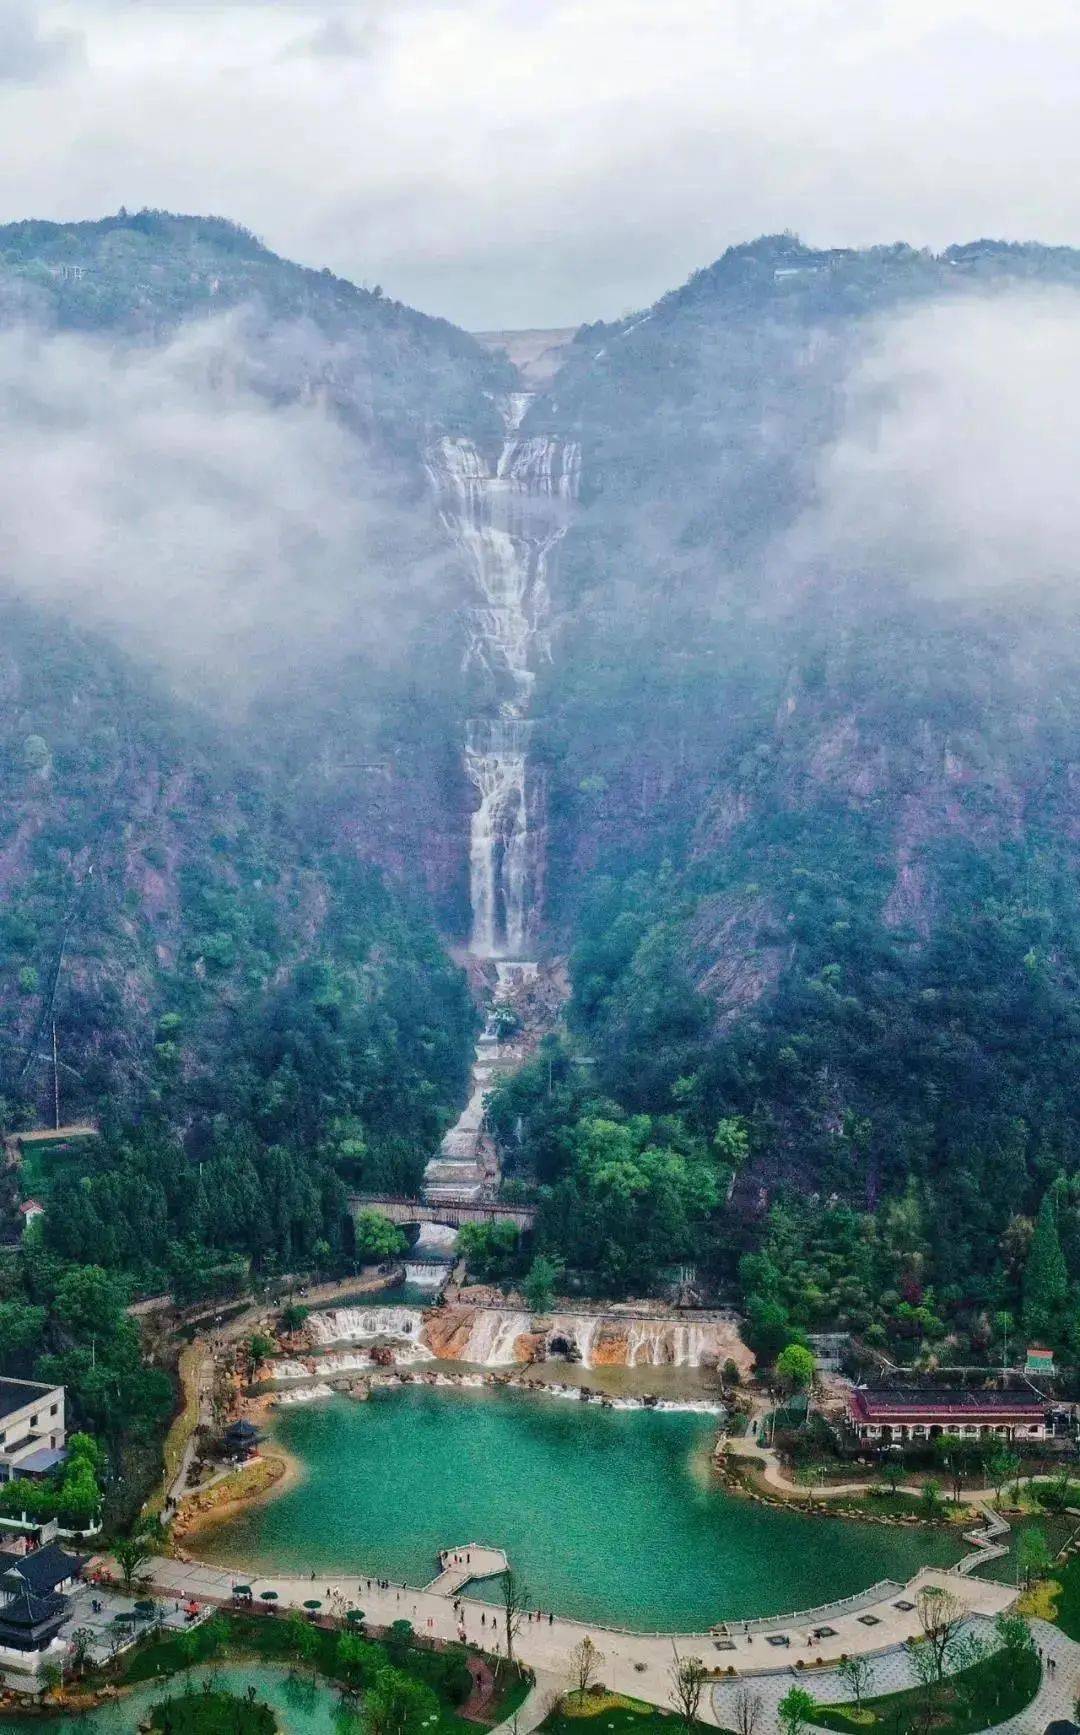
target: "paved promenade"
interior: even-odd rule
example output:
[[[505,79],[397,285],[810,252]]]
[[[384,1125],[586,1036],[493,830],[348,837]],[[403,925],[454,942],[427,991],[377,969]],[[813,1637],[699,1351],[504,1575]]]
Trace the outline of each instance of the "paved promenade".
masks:
[[[1029,1624],[1045,1659],[1053,1659],[1055,1669],[1044,1668],[1040,1690],[1025,1710],[990,1731],[987,1735],[1039,1735],[1054,1718],[1071,1718],[1080,1686],[1080,1646],[1047,1622],[1033,1619]],[[735,1728],[736,1699],[741,1687],[746,1687],[761,1699],[761,1713],[757,1735],[773,1735],[779,1730],[778,1705],[793,1683],[791,1676],[754,1678],[738,1684],[720,1683],[712,1689],[712,1721]],[[895,1651],[873,1657],[867,1696],[876,1696],[912,1688],[918,1683],[905,1652]],[[823,1704],[853,1702],[854,1694],[833,1670],[826,1674],[816,1671],[812,1679],[799,1680]]]
[[[1016,1593],[1009,1587],[926,1568],[903,1589],[895,1587],[876,1604],[857,1597],[846,1613],[836,1604],[827,1621],[835,1636],[812,1643],[811,1622],[782,1618],[762,1632],[762,1623],[730,1623],[730,1638],[719,1644],[714,1634],[638,1634],[542,1614],[523,1619],[514,1646],[516,1656],[557,1687],[567,1687],[570,1652],[587,1632],[605,1656],[600,1676],[612,1688],[663,1706],[668,1704],[673,1643],[681,1655],[696,1655],[713,1667],[735,1666],[740,1675],[774,1674],[790,1680],[798,1657],[838,1660],[841,1653],[872,1653],[897,1647],[919,1631],[916,1612],[896,1605],[913,1602],[923,1585],[946,1586],[973,1614],[991,1618],[1010,1604]],[[505,1655],[505,1620],[499,1606],[396,1585],[382,1591],[367,1577],[265,1575],[158,1558],[149,1568],[155,1586],[162,1595],[228,1602],[235,1583],[251,1584],[257,1600],[263,1590],[277,1591],[276,1608],[300,1607],[312,1596],[320,1598],[329,1612],[361,1607],[374,1625],[387,1625],[397,1619],[408,1619],[420,1635],[451,1640],[463,1636],[473,1646]],[[770,1635],[788,1642],[769,1644]]]

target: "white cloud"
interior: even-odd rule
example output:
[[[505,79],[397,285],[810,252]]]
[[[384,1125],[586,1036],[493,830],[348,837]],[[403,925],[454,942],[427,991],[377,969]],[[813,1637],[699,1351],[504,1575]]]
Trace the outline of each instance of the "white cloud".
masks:
[[[318,0],[156,0],[44,0],[40,29],[80,28],[87,39],[87,69],[57,90],[26,91],[0,108],[0,148],[15,168],[0,199],[0,215],[80,215],[144,203],[230,213],[274,246],[475,326],[571,323],[643,304],[736,240],[786,226],[835,244],[906,238],[933,246],[981,232],[1080,241],[1080,11],[1063,0],[1037,0],[1010,10],[996,0],[743,0],[708,6],[696,0]]]
[[[0,0],[0,85],[24,84],[31,85],[45,82],[81,63],[83,56],[83,40],[78,30],[44,25],[34,0]]]
[[[945,597],[1025,598],[1080,591],[1080,499],[1075,482],[1080,465],[1080,296],[1064,290],[940,301],[874,327],[847,384],[842,434],[821,458],[818,504],[796,530],[791,545],[798,563],[900,581],[915,592]]]
[[[293,674],[353,651],[386,660],[405,640],[412,617],[403,520],[380,490],[365,447],[315,402],[271,405],[252,388],[243,315],[190,327],[161,349],[107,347],[92,339],[19,328],[0,334],[0,574],[4,591],[62,610],[182,679],[187,691],[240,702],[286,669]]]

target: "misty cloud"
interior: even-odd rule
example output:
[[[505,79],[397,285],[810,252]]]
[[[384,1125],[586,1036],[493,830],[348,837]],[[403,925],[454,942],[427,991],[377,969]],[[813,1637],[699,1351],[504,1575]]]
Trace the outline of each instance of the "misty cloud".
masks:
[[[817,505],[792,534],[791,549],[798,564],[900,580],[908,588],[950,598],[1080,591],[1080,298],[1066,291],[1022,292],[935,303],[873,326],[845,385],[842,434],[821,456]]]
[[[367,449],[319,402],[271,403],[254,388],[242,316],[191,326],[162,348],[111,348],[93,339],[24,328],[0,334],[0,581],[8,592],[63,611],[162,667],[190,694],[240,702],[281,675],[356,652],[386,662],[403,646],[413,617],[403,549],[416,523],[404,522]],[[290,334],[277,331],[275,341],[280,362]],[[293,333],[293,348],[302,359],[305,333]]]
[[[297,55],[311,56],[315,58],[344,59],[364,58],[372,52],[378,40],[378,33],[375,25],[369,22],[358,25],[339,15],[330,15],[322,20],[315,30],[298,41],[290,52]]]
[[[0,84],[29,85],[50,80],[62,72],[82,63],[84,56],[84,43],[80,33],[70,28],[43,26],[35,0],[0,0]]]

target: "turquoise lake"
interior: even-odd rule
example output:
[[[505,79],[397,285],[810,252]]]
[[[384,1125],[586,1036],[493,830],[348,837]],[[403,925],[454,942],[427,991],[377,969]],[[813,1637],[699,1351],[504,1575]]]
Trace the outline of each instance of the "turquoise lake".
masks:
[[[515,1391],[499,1392],[405,1386],[375,1393],[367,1403],[340,1398],[280,1413],[275,1435],[306,1467],[302,1480],[289,1491],[203,1535],[198,1550],[205,1558],[264,1572],[376,1574],[419,1586],[435,1575],[437,1549],[474,1541],[506,1548],[535,1604],[571,1616],[646,1630],[703,1630],[720,1619],[789,1612],[857,1592],[883,1576],[906,1580],[923,1564],[952,1564],[963,1550],[956,1539],[938,1531],[894,1528],[781,1512],[723,1492],[709,1465],[716,1420],[697,1414],[614,1410]]]

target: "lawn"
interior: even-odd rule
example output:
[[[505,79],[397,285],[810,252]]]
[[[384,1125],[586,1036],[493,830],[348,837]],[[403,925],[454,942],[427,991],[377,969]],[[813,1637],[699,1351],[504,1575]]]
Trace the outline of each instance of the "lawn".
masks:
[[[1000,1539],[1009,1545],[1008,1554],[977,1568],[977,1576],[1014,1586],[1018,1580],[1017,1558],[1021,1535],[1027,1529],[1035,1529],[1043,1534],[1051,1558],[1073,1537],[1077,1529],[1077,1522],[1074,1518],[1042,1513],[1009,1518],[1012,1528],[1011,1534]],[[1056,1566],[1051,1566],[1049,1577],[1056,1578],[1060,1576]]]
[[[945,1681],[932,1726],[935,1735],[975,1735],[1019,1713],[1031,1702],[1041,1681],[1041,1665],[1035,1652],[1018,1653],[1001,1650]],[[861,1713],[852,1705],[819,1705],[815,1713],[815,1726],[848,1733],[870,1729],[886,1729],[889,1735],[915,1735],[926,1728],[925,1697],[921,1689],[914,1689],[864,1700]]]
[[[1080,1557],[1073,1556],[1065,1564],[1051,1568],[1050,1579],[1060,1588],[1056,1596],[1056,1611],[1051,1618],[1071,1639],[1080,1640]]]
[[[151,1711],[150,1729],[163,1735],[275,1735],[278,1726],[273,1714],[267,1706],[242,1700],[226,1693],[198,1691],[156,1704]]]
[[[144,1504],[143,1515],[157,1515],[163,1507],[167,1492],[179,1471],[187,1445],[199,1421],[199,1384],[201,1371],[210,1353],[204,1344],[197,1342],[185,1346],[180,1353],[177,1372],[182,1398],[182,1407],[171,1423],[163,1448],[163,1474],[160,1482]]]
[[[582,1701],[575,1696],[564,1703],[563,1708],[550,1714],[539,1727],[546,1735],[600,1735],[679,1735],[684,1729],[683,1721],[672,1713],[623,1696],[601,1693],[589,1693]],[[725,1735],[725,1731],[716,1732],[710,1729],[709,1735]],[[699,1724],[695,1727],[704,1735],[705,1727]]]
[[[19,1186],[23,1197],[47,1197],[51,1187],[67,1176],[79,1174],[85,1169],[87,1150],[90,1143],[98,1138],[96,1131],[59,1137],[29,1141],[22,1147],[19,1171]]]

